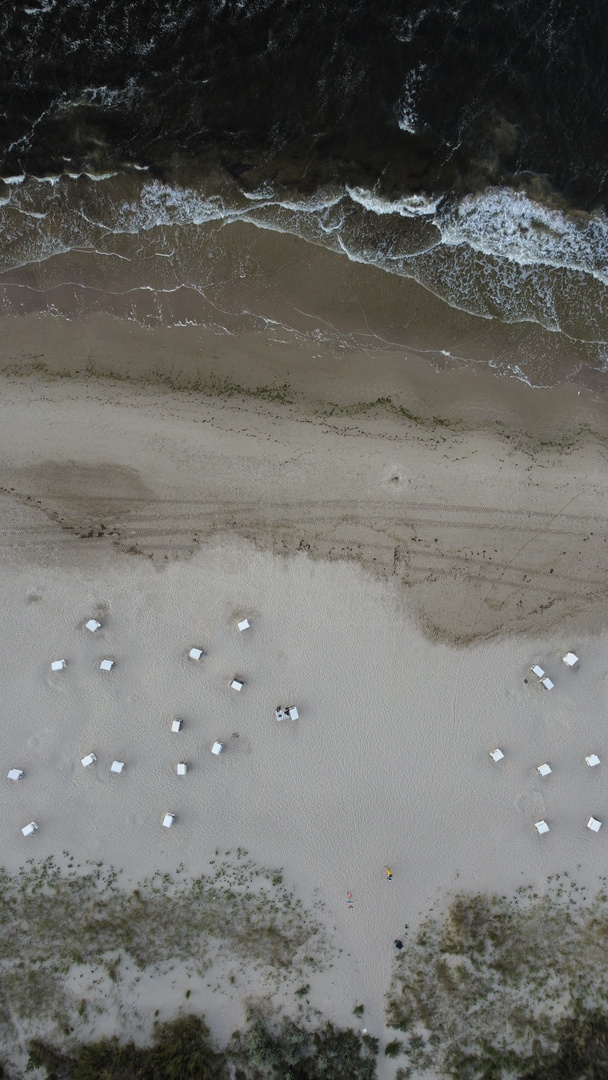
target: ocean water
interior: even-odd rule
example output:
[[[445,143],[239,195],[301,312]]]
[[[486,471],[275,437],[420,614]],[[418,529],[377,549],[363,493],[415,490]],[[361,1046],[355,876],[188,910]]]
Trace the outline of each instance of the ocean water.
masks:
[[[152,324],[200,323],[223,332],[230,300],[217,292],[217,281],[246,283],[258,274],[261,232],[289,234],[383,273],[415,281],[442,303],[479,321],[521,327],[529,346],[493,360],[496,366],[538,386],[577,376],[582,368],[603,372],[608,362],[608,25],[599,0],[587,3],[529,0],[324,0],[217,0],[121,4],[107,0],[34,0],[26,6],[3,6],[0,21],[8,72],[0,132],[0,309],[9,314],[36,306],[67,318],[95,307]],[[260,332],[267,332],[273,316],[261,306],[255,313]],[[175,302],[176,293],[188,293],[188,305]],[[408,324],[405,309],[391,321]]]

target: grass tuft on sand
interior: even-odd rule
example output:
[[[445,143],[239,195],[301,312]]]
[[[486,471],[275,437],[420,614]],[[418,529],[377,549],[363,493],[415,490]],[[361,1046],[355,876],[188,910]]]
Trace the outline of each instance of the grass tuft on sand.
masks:
[[[408,1065],[397,1074],[404,1077],[429,1073],[459,1080],[579,1080],[598,1080],[608,1074],[608,896],[604,887],[593,898],[565,874],[550,878],[543,894],[522,886],[514,897],[461,893],[454,896],[444,910],[436,909],[422,922],[397,959],[386,1003],[388,1024],[408,1036],[403,1048]]]
[[[139,971],[169,969],[178,962],[199,975],[207,971],[218,957],[235,958],[243,968],[252,964],[277,982],[287,979],[301,980],[304,971],[322,969],[330,949],[319,923],[283,883],[279,870],[259,868],[242,850],[211,861],[209,874],[187,879],[180,868],[175,875],[157,873],[130,887],[113,868],[105,869],[101,863],[76,864],[65,851],[66,867],[60,867],[51,857],[38,864],[30,860],[16,876],[0,869],[0,1025],[10,1028],[31,1016],[51,1018],[63,1030],[69,1032],[72,1014],[86,1015],[87,1002],[67,989],[70,972],[83,968],[91,977],[97,973],[104,983],[120,984],[128,962]]]

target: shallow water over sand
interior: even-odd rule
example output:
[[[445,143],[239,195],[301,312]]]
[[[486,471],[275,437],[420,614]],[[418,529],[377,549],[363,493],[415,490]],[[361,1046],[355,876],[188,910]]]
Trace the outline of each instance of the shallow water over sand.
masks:
[[[459,201],[405,197],[391,201],[369,190],[335,185],[310,196],[266,186],[252,196],[224,174],[162,182],[131,171],[100,177],[64,175],[47,184],[31,177],[5,185],[0,210],[3,243],[0,270],[0,309],[7,315],[36,311],[70,319],[95,311],[150,327],[197,326],[220,337],[237,337],[246,332],[338,356],[345,348],[367,357],[370,348],[415,348],[436,366],[479,363],[542,388],[570,379],[603,381],[608,333],[606,266],[608,226],[602,212],[570,214],[506,189],[495,189]]]

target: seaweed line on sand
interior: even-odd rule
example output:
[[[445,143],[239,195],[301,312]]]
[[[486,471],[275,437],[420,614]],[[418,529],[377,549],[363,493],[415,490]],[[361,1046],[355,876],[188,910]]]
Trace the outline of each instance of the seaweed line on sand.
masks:
[[[0,369],[0,375],[12,378],[32,378],[50,383],[63,380],[109,382],[137,387],[161,387],[172,393],[197,394],[204,398],[227,401],[236,399],[261,401],[279,406],[299,407],[308,417],[320,420],[386,415],[419,431],[460,435],[475,431],[485,431],[503,440],[512,449],[519,448],[529,454],[571,452],[589,439],[603,446],[608,445],[608,439],[603,433],[584,421],[554,439],[539,437],[538,432],[521,430],[515,433],[512,424],[499,419],[483,418],[466,422],[461,418],[433,414],[423,415],[393,400],[392,396],[384,395],[370,401],[343,403],[327,401],[307,402],[304,396],[286,382],[246,386],[224,375],[211,371],[206,378],[178,376],[159,370],[137,375],[98,366],[90,358],[82,369],[54,369],[34,353],[18,364],[7,364]]]

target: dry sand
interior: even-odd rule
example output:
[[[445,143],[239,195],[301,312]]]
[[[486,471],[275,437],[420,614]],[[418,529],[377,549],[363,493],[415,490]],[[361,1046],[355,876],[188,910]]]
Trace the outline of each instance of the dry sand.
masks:
[[[350,564],[315,562],[304,554],[286,559],[225,541],[159,571],[146,561],[120,556],[86,568],[33,567],[4,573],[4,607],[12,613],[2,628],[5,697],[2,766],[23,768],[24,779],[0,785],[4,863],[14,871],[28,858],[65,852],[124,868],[132,880],[158,869],[204,872],[217,849],[245,848],[260,864],[280,866],[307,906],[320,900],[333,944],[344,951],[329,973],[311,978],[313,1003],[341,1024],[352,1022],[352,1007],[364,1002],[366,1027],[383,1036],[382,1006],[391,966],[394,938],[448,888],[509,889],[570,867],[590,882],[604,869],[608,831],[608,785],[604,765],[589,770],[582,759],[593,751],[606,761],[605,702],[608,673],[605,636],[507,640],[459,650],[429,642],[404,614],[395,591]],[[133,1019],[150,1023],[155,1007],[169,1015],[183,1004],[184,986],[195,986],[189,1005],[204,1012],[221,1039],[242,1022],[241,997],[177,978],[132,992]],[[528,670],[538,660],[555,677],[555,690],[543,692]],[[278,702],[298,704],[300,721],[277,724],[272,711]],[[572,645],[582,656],[580,671],[567,671],[559,655]],[[95,636],[83,629],[82,619],[97,612],[105,625]],[[593,835],[584,826],[590,813],[606,822],[606,834]],[[188,662],[184,652],[197,641],[207,653],[201,663]],[[544,816],[552,827],[548,836],[538,837],[532,823]],[[57,655],[68,659],[66,671],[52,674],[48,662]],[[19,829],[34,818],[40,831],[25,841]],[[252,629],[239,635],[234,621],[246,612]],[[108,676],[97,667],[103,655],[117,659]],[[174,715],[184,717],[183,731],[174,736],[168,728]],[[535,767],[546,759],[554,773],[542,781]],[[487,755],[498,744],[507,756],[498,766]],[[165,811],[178,815],[172,831],[161,828]],[[109,774],[113,758],[126,761],[122,776]],[[228,686],[235,673],[246,681],[239,695]],[[98,762],[84,770],[79,759],[94,751]],[[219,759],[209,753],[216,738],[226,744]],[[267,990],[255,978],[240,994]],[[179,759],[190,766],[185,778],[174,772]],[[384,865],[392,867],[393,882],[385,881]],[[354,910],[346,908],[347,892],[353,892]]]
[[[351,1022],[354,1003],[365,1003],[365,1026],[380,1037],[394,939],[441,893],[455,887],[510,889],[569,867],[591,881],[604,869],[608,839],[608,782],[604,768],[587,769],[585,754],[608,755],[605,733],[606,659],[606,454],[602,437],[577,440],[568,448],[534,444],[534,432],[495,435],[484,417],[462,429],[411,421],[387,407],[350,414],[244,394],[207,396],[103,379],[45,379],[5,376],[0,407],[4,619],[0,642],[4,683],[3,768],[24,768],[23,781],[0,783],[4,865],[15,871],[25,858],[69,852],[114,863],[134,877],[157,868],[202,871],[217,848],[245,847],[261,863],[281,866],[307,904],[321,900],[335,945],[344,950],[332,971],[313,983],[313,1003],[342,1024]],[[190,1000],[223,1038],[241,1021],[241,1000],[215,996],[201,984]],[[183,1002],[183,986],[155,985],[167,1014]],[[272,711],[279,702],[299,705],[301,720],[277,725]],[[544,693],[528,671],[537,661],[555,678],[555,690]],[[143,990],[136,1006],[148,1020],[159,999]],[[582,657],[580,671],[568,671],[560,658],[571,647]],[[103,629],[95,636],[83,629],[83,619],[100,612]],[[184,650],[199,642],[207,653],[199,665],[187,661]],[[597,836],[584,827],[590,813],[607,822]],[[33,818],[41,828],[26,842],[19,829]],[[251,616],[251,630],[239,635],[234,624],[241,615]],[[65,656],[68,670],[51,675],[50,660]],[[539,838],[532,823],[545,816],[552,829]],[[103,655],[117,659],[108,676],[97,669]],[[544,781],[534,769],[545,759],[555,771]],[[126,761],[123,776],[108,773],[113,757]],[[178,814],[172,831],[160,827],[167,809]],[[228,688],[235,673],[246,680],[241,695]],[[507,756],[498,766],[487,755],[498,744]],[[394,1065],[380,1058],[379,1077],[394,1076]],[[184,732],[171,736],[170,720],[184,716]],[[209,753],[216,737],[227,745],[219,759]],[[84,770],[79,759],[92,750],[99,760]],[[174,773],[180,758],[191,766],[185,778]]]

